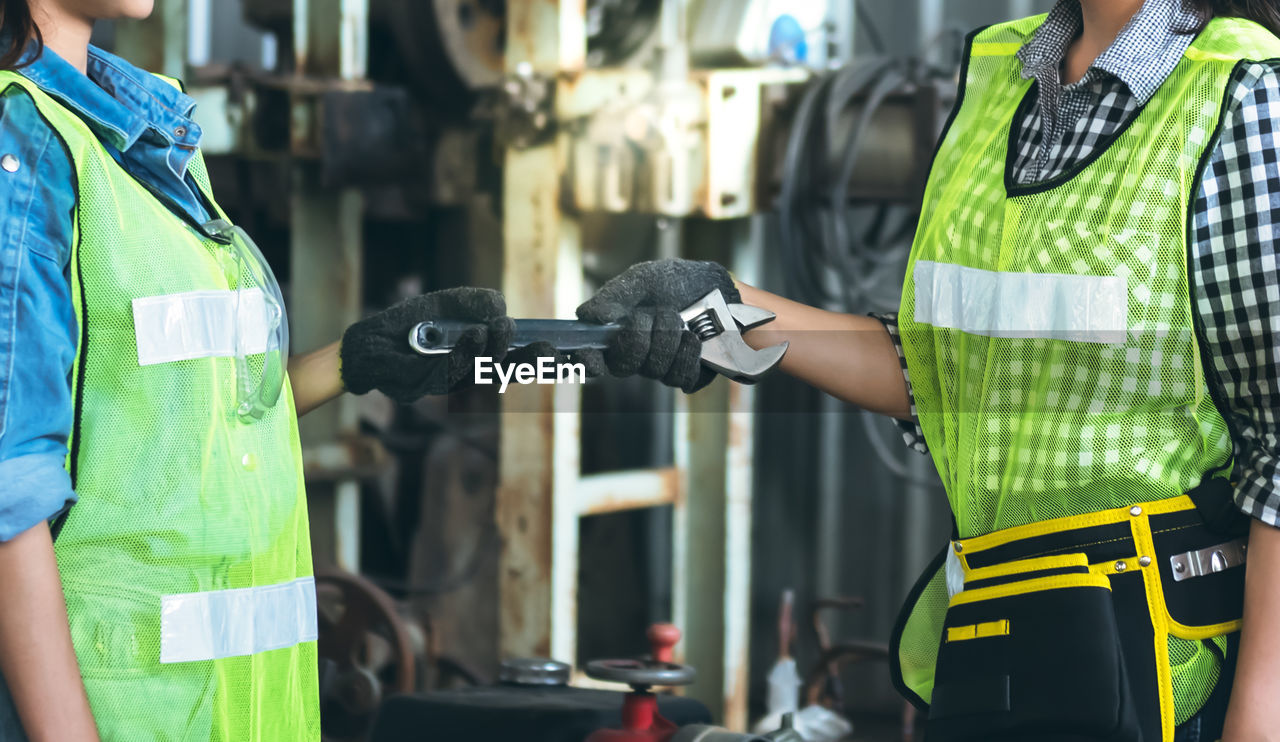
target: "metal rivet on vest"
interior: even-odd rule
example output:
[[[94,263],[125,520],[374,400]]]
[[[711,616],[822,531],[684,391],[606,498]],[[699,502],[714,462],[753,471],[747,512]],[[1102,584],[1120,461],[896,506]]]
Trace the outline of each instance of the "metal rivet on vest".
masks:
[[[1141,507],[1134,505],[1130,510],[1131,515],[1136,517],[1141,515],[1143,511]]]
[[[258,463],[256,455],[252,453],[247,453],[243,455],[241,462],[243,468],[248,471],[252,471],[256,469]]]
[[[10,173],[16,173],[20,168],[20,161],[14,154],[5,154],[0,159],[0,168]]]
[[[963,546],[962,544],[958,542],[954,544],[954,549],[956,553],[959,553],[963,551]]]
[[[1129,567],[1125,561],[1117,561],[1114,566],[1116,572],[1122,572],[1124,571]]]
[[[1151,565],[1152,561],[1151,557],[1144,556],[1139,559],[1139,564],[1143,567],[1147,567]]]

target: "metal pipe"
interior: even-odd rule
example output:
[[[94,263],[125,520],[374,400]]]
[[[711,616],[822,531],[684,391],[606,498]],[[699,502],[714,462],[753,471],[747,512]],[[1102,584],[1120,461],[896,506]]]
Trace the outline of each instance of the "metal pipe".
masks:
[[[1010,0],[1010,17],[1015,18],[1021,18],[1029,16],[1035,12],[1033,8],[1033,0]]]
[[[188,19],[187,62],[191,67],[199,67],[209,65],[211,57],[212,18],[210,0],[188,0]]]
[[[942,33],[944,26],[944,0],[919,0],[919,31],[918,46],[921,50],[922,56],[929,57],[937,52],[933,43]]]

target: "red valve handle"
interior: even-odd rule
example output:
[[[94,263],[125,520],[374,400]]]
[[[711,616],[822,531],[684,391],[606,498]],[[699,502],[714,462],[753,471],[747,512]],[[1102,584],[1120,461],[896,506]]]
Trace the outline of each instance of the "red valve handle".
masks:
[[[647,632],[647,637],[651,645],[653,659],[658,662],[669,663],[673,662],[673,648],[680,641],[682,634],[679,628],[672,624],[666,623],[659,623],[651,626]]]
[[[662,687],[692,684],[697,674],[692,667],[675,664],[673,660],[673,647],[681,638],[681,631],[672,624],[654,624],[647,632],[652,654],[650,658],[619,660],[598,660],[587,663],[586,674],[594,679],[628,684],[637,690],[657,686]]]

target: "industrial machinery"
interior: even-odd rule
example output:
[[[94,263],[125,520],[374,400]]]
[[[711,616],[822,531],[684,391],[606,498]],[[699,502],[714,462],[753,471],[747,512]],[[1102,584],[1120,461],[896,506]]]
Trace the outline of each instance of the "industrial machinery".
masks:
[[[635,659],[594,660],[587,665],[586,674],[593,679],[632,686],[629,694],[569,687],[570,666],[550,659],[516,659],[503,662],[499,683],[493,686],[395,697],[385,703],[369,742],[425,742],[438,739],[464,739],[491,742],[516,738],[525,742],[802,742],[785,722],[782,729],[765,736],[735,733],[709,724],[710,714],[702,704],[679,696],[654,694],[651,688],[689,685],[695,677],[694,668],[672,662],[672,651],[682,633],[671,624],[656,624],[647,631],[652,647],[650,655]]]
[[[653,645],[652,655],[638,660],[606,660],[589,663],[588,674],[599,679],[632,684],[632,693],[570,687],[571,668],[567,664],[548,659],[515,659],[504,662],[496,685],[394,697],[385,704],[370,738],[371,742],[416,742],[436,739],[519,740],[535,742],[666,742],[680,726],[709,723],[711,717],[705,706],[689,698],[649,693],[651,686],[685,685],[695,677],[691,668],[670,662],[670,652],[681,633],[671,625],[655,626],[648,632]]]
[[[253,222],[265,251],[287,283],[295,351],[326,345],[369,307],[446,282],[501,287],[513,317],[569,317],[592,283],[636,259],[682,255],[723,261],[748,282],[761,278],[765,226],[745,218],[779,210],[787,276],[804,284],[797,298],[853,299],[892,282],[833,280],[879,262],[868,257],[880,243],[901,237],[902,218],[879,219],[881,239],[858,230],[847,235],[859,249],[844,255],[824,235],[843,235],[834,219],[845,200],[909,204],[921,189],[930,151],[953,87],[947,77],[918,66],[875,60],[892,86],[847,63],[853,3],[824,0],[242,0],[244,16],[275,37],[279,64],[263,71],[230,66],[183,70],[188,0],[161,0],[146,33],[121,32],[118,51],[154,69],[187,79],[220,197],[240,222]],[[716,384],[691,398],[662,397],[661,414],[624,432],[645,437],[650,456],[599,472],[584,466],[613,416],[577,414],[585,409],[581,389],[516,389],[502,400],[474,391],[396,411],[374,398],[342,400],[307,416],[301,423],[316,559],[333,567],[321,576],[326,739],[345,742],[373,738],[399,742],[448,704],[474,705],[473,723],[490,718],[488,701],[514,713],[542,712],[566,699],[616,715],[592,721],[574,741],[621,723],[622,695],[560,686],[593,682],[575,670],[584,621],[624,637],[654,618],[670,618],[687,630],[686,648],[671,659],[700,669],[685,698],[658,696],[657,711],[683,727],[715,720],[734,730],[747,727],[749,676],[753,389]],[[652,586],[625,586],[665,602],[647,615],[587,615],[581,536],[592,516],[660,510],[649,545],[668,565]],[[544,656],[568,661],[563,666],[498,670],[503,659]],[[671,739],[712,742],[723,730],[684,728]],[[540,673],[560,684],[523,687],[519,680]],[[645,242],[643,254],[619,249],[626,242]]]

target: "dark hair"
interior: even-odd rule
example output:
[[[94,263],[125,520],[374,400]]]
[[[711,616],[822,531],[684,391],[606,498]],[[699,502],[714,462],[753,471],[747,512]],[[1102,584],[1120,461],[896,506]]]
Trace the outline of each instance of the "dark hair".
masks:
[[[27,0],[0,0],[0,70],[19,68],[28,41],[34,40],[38,46],[43,43],[40,31],[34,20]]]
[[[1189,5],[1211,17],[1221,16],[1242,18],[1256,22],[1266,28],[1274,34],[1280,37],[1280,0],[1185,0]]]

